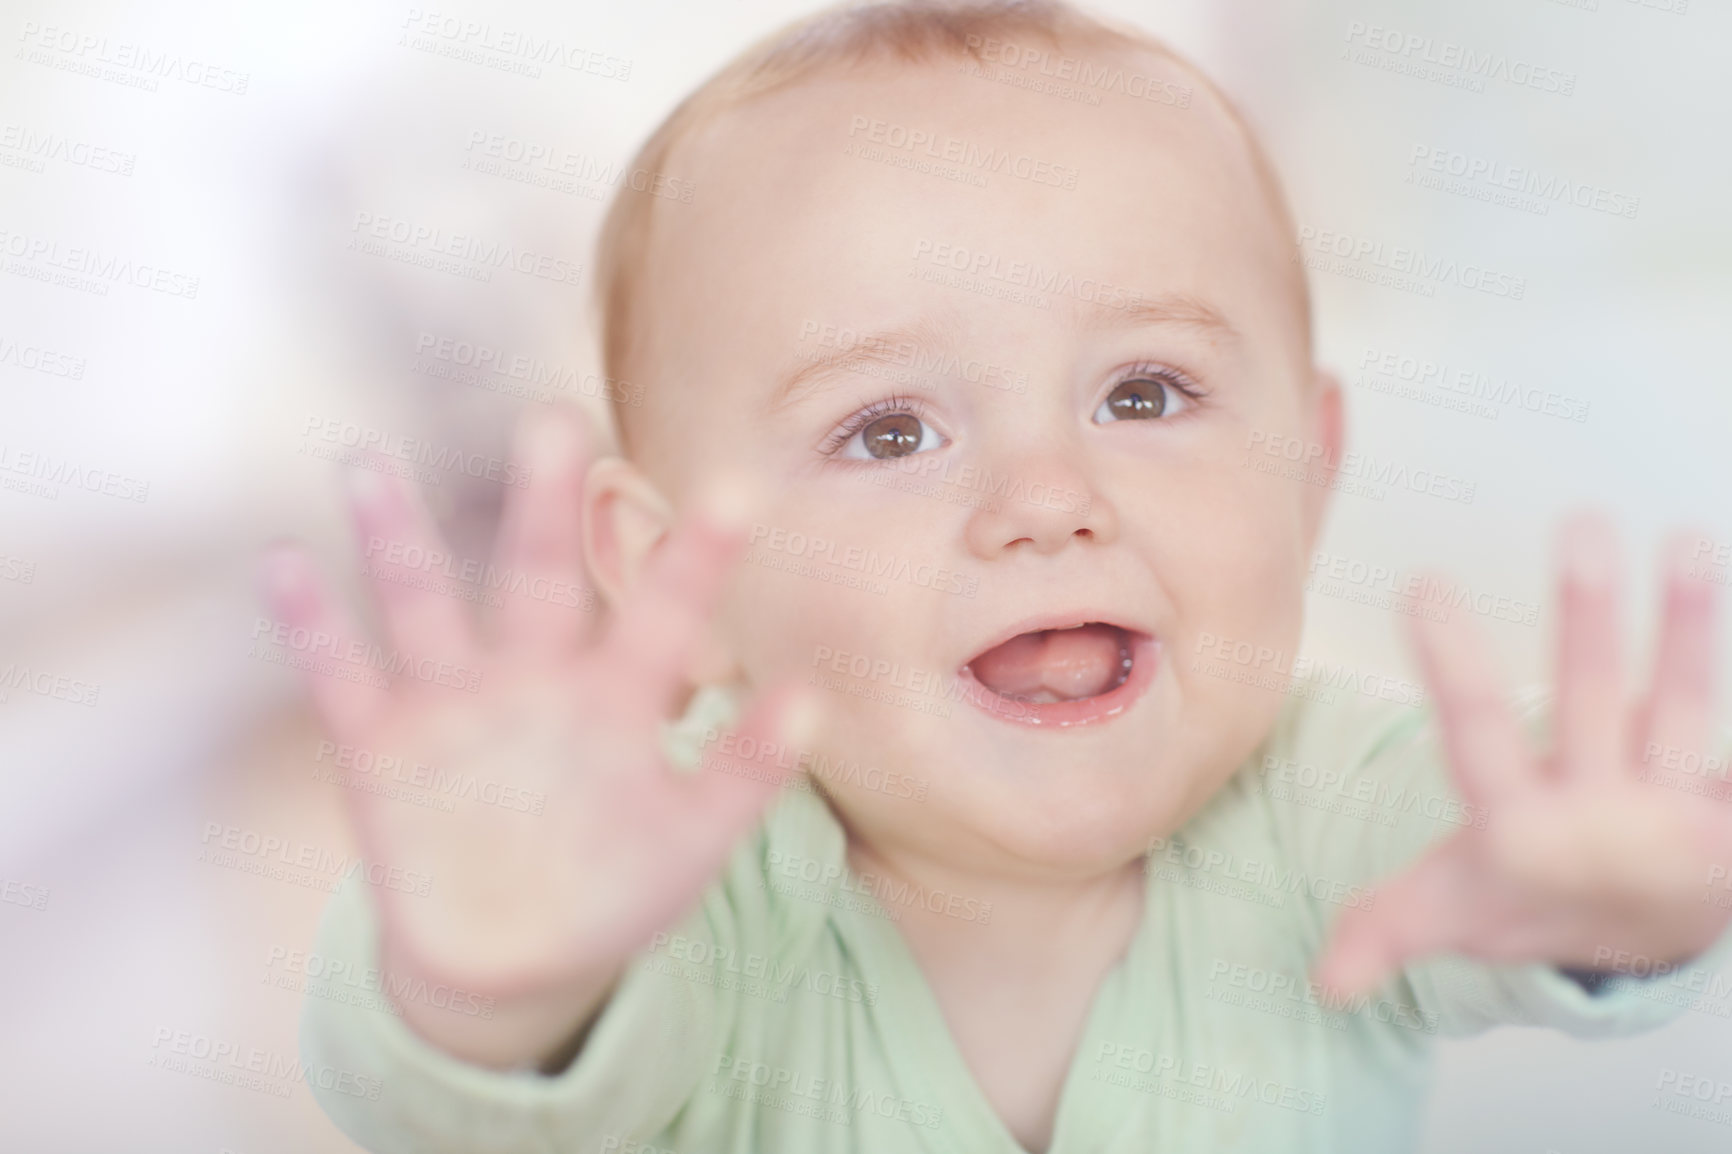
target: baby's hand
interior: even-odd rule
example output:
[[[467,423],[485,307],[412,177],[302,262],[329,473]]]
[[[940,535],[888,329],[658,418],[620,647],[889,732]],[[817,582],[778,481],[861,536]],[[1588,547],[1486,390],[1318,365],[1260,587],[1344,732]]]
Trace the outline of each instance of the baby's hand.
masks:
[[[1667,553],[1665,607],[1653,685],[1635,709],[1627,709],[1619,641],[1618,549],[1610,528],[1598,520],[1577,520],[1565,530],[1553,752],[1536,757],[1507,705],[1488,647],[1464,622],[1446,627],[1413,617],[1415,639],[1432,693],[1453,775],[1467,801],[1490,812],[1484,829],[1465,829],[1429,851],[1413,867],[1380,890],[1376,910],[1347,910],[1317,972],[1319,982],[1348,994],[1363,992],[1412,959],[1447,951],[1500,963],[1543,962],[1586,968],[1619,949],[1680,962],[1700,952],[1724,933],[1731,913],[1706,899],[1710,880],[1732,862],[1732,805],[1639,778],[1654,750],[1707,756],[1714,702],[1715,587],[1689,572],[1681,541]]]
[[[725,576],[742,545],[750,499],[734,485],[715,495],[706,513],[676,525],[650,555],[642,579],[600,637],[593,614],[544,594],[550,588],[585,589],[581,513],[588,431],[571,418],[553,416],[529,431],[530,482],[509,492],[494,563],[513,589],[483,642],[469,614],[451,597],[414,586],[415,570],[384,563],[371,575],[392,651],[480,671],[478,692],[405,676],[388,690],[313,672],[308,680],[315,706],[333,739],[382,757],[497,786],[497,796],[546,797],[538,814],[466,799],[451,813],[362,792],[344,791],[366,859],[432,876],[430,895],[373,886],[385,973],[449,985],[496,1001],[498,1013],[486,1021],[404,1000],[404,1019],[427,1038],[468,1060],[506,1067],[547,1058],[589,1020],[629,955],[690,909],[779,784],[723,773],[677,774],[664,763],[657,727],[673,709]],[[369,550],[375,558],[445,553],[436,525],[412,488],[388,474],[365,472],[355,477],[354,519],[362,541],[402,543],[404,552]],[[358,637],[302,550],[282,546],[267,561],[268,594],[281,621],[336,637]],[[817,707],[807,692],[784,687],[761,697],[742,722],[742,736],[789,741]]]

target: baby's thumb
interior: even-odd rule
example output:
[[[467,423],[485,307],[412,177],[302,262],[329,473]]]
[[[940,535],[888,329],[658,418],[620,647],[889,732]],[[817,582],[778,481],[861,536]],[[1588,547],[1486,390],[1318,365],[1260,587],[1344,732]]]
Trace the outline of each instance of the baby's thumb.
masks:
[[[1312,971],[1314,980],[1327,991],[1342,998],[1350,998],[1375,988],[1398,964],[1389,948],[1375,914],[1350,908],[1337,922],[1328,947]]]

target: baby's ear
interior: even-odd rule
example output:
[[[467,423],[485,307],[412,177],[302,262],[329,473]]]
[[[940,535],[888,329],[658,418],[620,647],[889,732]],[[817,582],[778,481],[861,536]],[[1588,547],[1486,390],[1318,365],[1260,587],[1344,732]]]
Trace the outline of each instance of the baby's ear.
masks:
[[[1306,441],[1322,450],[1316,467],[1329,475],[1329,482],[1304,486],[1304,526],[1307,557],[1315,549],[1333,490],[1333,478],[1345,451],[1345,395],[1336,373],[1315,365],[1307,388],[1302,391]]]
[[[593,463],[586,479],[583,501],[583,538],[586,570],[611,611],[617,611],[641,579],[650,558],[677,521],[673,507],[652,481],[630,461],[618,456],[600,458]],[[724,683],[738,676],[738,668],[713,619],[708,625],[687,669],[687,681],[693,686]]]
[[[610,608],[617,610],[630,589],[634,588],[652,551],[673,525],[673,507],[645,474],[624,457],[610,456],[597,459],[591,466],[583,490],[583,542],[586,570]]]

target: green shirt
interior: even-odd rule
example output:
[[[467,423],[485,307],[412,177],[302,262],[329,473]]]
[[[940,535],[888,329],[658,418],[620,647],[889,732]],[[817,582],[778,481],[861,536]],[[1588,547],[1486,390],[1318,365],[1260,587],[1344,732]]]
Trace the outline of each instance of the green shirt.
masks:
[[[1428,711],[1299,682],[1269,735],[1239,771],[1181,831],[1151,844],[1144,919],[1125,956],[1098,988],[1063,1090],[1049,1154],[1394,1151],[1413,1147],[1436,1039],[1506,1023],[1550,1025],[1584,1036],[1632,1032],[1664,1023],[1692,1002],[1689,985],[1615,977],[1593,992],[1548,965],[1494,967],[1446,957],[1413,965],[1377,993],[1343,1005],[1328,1002],[1307,977],[1341,908],[1377,900],[1373,888],[1438,838],[1485,819],[1451,788]],[[301,1031],[304,1060],[351,1074],[315,1091],[326,1112],[359,1143],[378,1152],[792,1154],[925,1152],[1020,1154],[973,1079],[895,922],[914,901],[969,922],[991,919],[991,906],[964,896],[912,891],[847,869],[843,829],[819,794],[791,787],[736,851],[695,912],[632,960],[575,1062],[559,1076],[488,1071],[447,1056],[411,1032],[380,997],[356,999],[331,986],[310,985]],[[373,916],[363,887],[353,883],[332,899],[316,945],[321,970],[378,979]],[[706,689],[665,736],[676,765],[695,765],[704,728],[732,720],[733,702]],[[1546,699],[1531,692],[1518,702],[1535,739],[1544,738]],[[406,996],[451,1000],[454,1013],[483,1010],[474,995],[414,989]],[[1732,957],[1732,933],[1695,964],[1712,973]]]

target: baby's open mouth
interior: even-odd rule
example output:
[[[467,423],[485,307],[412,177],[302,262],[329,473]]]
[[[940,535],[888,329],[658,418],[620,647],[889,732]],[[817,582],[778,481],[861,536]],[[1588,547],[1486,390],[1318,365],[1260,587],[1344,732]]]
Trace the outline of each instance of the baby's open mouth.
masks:
[[[1078,701],[1108,693],[1125,683],[1134,665],[1133,636],[1125,629],[1105,623],[1092,622],[1070,628],[1038,630],[1022,633],[976,656],[965,667],[982,686],[1008,699],[1036,705]]]

